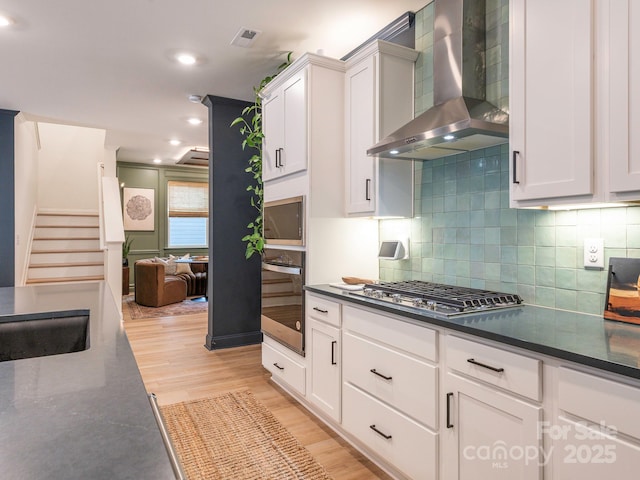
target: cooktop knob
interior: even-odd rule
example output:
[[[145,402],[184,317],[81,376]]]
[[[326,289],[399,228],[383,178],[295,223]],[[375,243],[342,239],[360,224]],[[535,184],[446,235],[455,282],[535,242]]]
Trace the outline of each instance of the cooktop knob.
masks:
[[[431,300],[426,302],[426,308],[430,310],[435,310],[436,308],[436,302]]]
[[[393,302],[397,303],[401,303],[402,301],[402,295],[400,294],[393,294],[392,297]]]
[[[418,307],[423,307],[424,305],[424,303],[422,299],[420,298],[413,298],[412,301],[413,306]]]
[[[366,288],[363,290],[363,294],[366,296],[372,296],[373,294],[373,289],[371,288]]]
[[[381,299],[383,298],[383,292],[379,290],[373,290],[372,295],[374,298]]]

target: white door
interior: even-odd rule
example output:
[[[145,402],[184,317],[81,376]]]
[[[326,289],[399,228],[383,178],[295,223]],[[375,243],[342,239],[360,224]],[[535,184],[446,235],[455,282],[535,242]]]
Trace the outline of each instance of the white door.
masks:
[[[512,206],[517,206],[517,201],[592,194],[594,153],[593,136],[593,0],[510,0],[510,106],[511,192]]]
[[[538,437],[539,422],[542,418],[542,408],[534,406],[486,386],[480,385],[449,372],[445,379],[446,387],[442,401],[444,413],[441,431],[441,436],[443,443],[443,479],[448,480],[542,480],[542,442]]]
[[[336,421],[340,422],[340,347],[339,342],[340,332],[338,328],[313,320],[309,320],[308,325],[311,342],[311,377],[310,400]]]
[[[376,188],[375,168],[377,160],[366,155],[366,150],[376,143],[375,124],[376,99],[375,94],[375,57],[371,56],[355,66],[346,74],[346,91],[347,165],[347,213],[358,213],[375,212],[376,204],[375,192]]]

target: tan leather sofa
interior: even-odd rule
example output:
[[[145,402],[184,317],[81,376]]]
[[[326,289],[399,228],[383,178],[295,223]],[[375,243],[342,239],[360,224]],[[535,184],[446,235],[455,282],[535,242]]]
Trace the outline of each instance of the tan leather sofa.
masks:
[[[190,272],[173,275],[167,275],[165,271],[165,265],[150,258],[136,261],[135,266],[135,302],[141,305],[157,307],[182,301],[188,296],[207,295],[207,264],[190,264]]]
[[[152,259],[143,259],[135,262],[135,302],[141,305],[154,307],[158,307],[182,301],[187,298],[187,282],[179,276],[171,275],[165,275],[165,266],[161,263],[157,263]]]

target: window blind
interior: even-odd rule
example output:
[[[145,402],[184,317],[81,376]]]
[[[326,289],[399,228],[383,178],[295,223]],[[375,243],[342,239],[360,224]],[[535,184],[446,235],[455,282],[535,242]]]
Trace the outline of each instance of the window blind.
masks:
[[[208,217],[208,183],[176,181],[168,181],[168,203],[169,217]]]

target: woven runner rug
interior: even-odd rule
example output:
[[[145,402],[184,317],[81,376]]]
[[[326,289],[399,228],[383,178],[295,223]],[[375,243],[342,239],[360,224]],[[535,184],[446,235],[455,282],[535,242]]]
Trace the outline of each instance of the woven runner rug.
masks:
[[[236,391],[209,398],[159,407],[186,476],[190,480],[234,480],[283,479],[331,480],[331,478],[309,453],[250,391]]]
[[[193,301],[189,299],[177,303],[171,304],[161,307],[149,307],[136,304],[134,294],[123,298],[123,304],[128,310],[132,319],[152,318],[195,314],[207,312],[208,305],[208,301]]]

